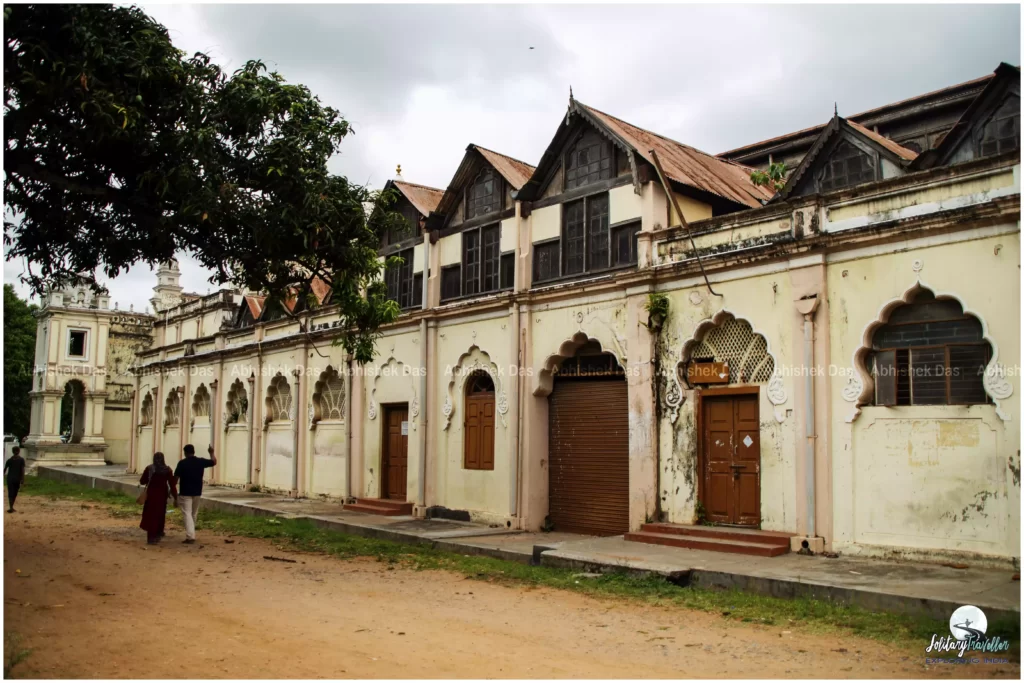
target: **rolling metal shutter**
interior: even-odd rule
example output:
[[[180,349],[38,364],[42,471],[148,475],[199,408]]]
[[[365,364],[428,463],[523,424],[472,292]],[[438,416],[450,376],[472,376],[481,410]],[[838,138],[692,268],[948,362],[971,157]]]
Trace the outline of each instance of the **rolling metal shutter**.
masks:
[[[554,530],[599,535],[614,535],[629,532],[629,447],[627,385],[623,377],[603,380],[556,379],[549,405],[549,514]]]

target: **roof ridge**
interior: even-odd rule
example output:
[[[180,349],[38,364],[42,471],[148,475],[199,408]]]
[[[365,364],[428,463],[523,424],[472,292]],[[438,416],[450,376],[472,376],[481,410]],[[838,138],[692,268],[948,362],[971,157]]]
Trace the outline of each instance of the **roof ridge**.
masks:
[[[536,166],[506,154],[494,150],[475,143],[469,143],[475,148],[489,152],[513,161],[535,169]]]
[[[428,186],[404,180],[392,179],[393,182],[400,183],[407,185],[424,189],[436,191],[440,192],[444,192],[444,189],[438,188],[432,186]]]
[[[756,170],[752,168],[729,159],[725,159],[713,154],[704,151],[690,145],[685,144],[649,129],[637,125],[581,102],[576,100],[577,104],[615,120],[621,123],[643,131],[649,134],[717,161],[727,163],[749,171]]]

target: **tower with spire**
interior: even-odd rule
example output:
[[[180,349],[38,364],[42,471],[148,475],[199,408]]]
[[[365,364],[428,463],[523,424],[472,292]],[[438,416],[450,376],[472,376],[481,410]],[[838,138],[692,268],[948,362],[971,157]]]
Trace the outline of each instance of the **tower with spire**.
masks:
[[[171,259],[160,264],[157,270],[157,283],[153,289],[154,295],[150,300],[155,314],[181,304],[183,287],[179,284],[181,274],[177,259]]]

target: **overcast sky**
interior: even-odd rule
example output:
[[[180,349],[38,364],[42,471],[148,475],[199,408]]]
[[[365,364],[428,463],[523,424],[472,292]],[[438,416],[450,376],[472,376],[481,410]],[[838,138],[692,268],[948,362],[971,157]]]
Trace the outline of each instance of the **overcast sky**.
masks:
[[[988,74],[1002,61],[1020,65],[1020,8],[1016,5],[709,6],[619,5],[507,6],[349,5],[142,5],[149,13],[168,28],[174,44],[188,52],[204,51],[229,71],[252,59],[261,59],[291,82],[302,82],[350,121],[355,131],[332,162],[332,171],[375,188],[382,187],[400,163],[405,180],[445,188],[469,143],[476,143],[535,165],[565,113],[570,84],[577,100],[712,154],[828,121],[835,101],[843,116]],[[145,265],[107,284],[121,309],[147,307],[155,277]],[[207,274],[186,256],[181,259],[185,291],[207,292]],[[4,282],[15,282],[23,266],[5,262]]]

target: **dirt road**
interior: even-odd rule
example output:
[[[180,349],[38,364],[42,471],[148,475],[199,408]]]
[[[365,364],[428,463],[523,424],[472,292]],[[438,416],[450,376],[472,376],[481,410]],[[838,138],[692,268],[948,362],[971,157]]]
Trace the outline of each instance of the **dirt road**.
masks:
[[[823,677],[1020,676],[1019,666],[925,666],[924,652],[898,650],[872,641],[806,634],[798,630],[733,623],[715,615],[591,598],[557,590],[512,588],[470,580],[446,572],[393,569],[372,560],[346,560],[281,551],[262,541],[200,532],[200,544],[184,546],[180,529],[171,527],[164,544],[147,547],[136,521],[114,518],[103,508],[23,496],[17,513],[4,516],[5,640],[15,634],[30,652],[11,675],[53,678],[559,678]],[[295,563],[264,560],[265,554],[294,559]]]

